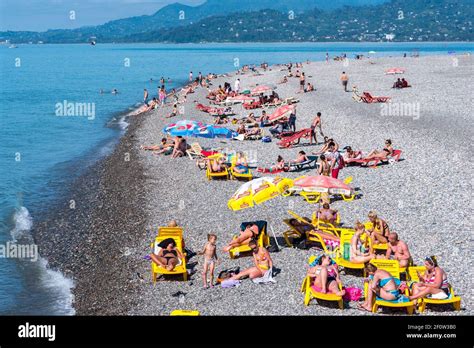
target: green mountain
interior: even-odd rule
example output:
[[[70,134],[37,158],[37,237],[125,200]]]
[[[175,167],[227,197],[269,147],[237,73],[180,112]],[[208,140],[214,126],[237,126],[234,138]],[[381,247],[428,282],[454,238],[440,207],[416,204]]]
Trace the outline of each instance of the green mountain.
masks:
[[[394,41],[474,41],[472,21],[474,13],[474,6],[472,0],[393,0],[388,3],[378,0],[379,5],[349,6],[339,7],[345,0],[334,0],[331,5],[338,7],[329,11],[314,7],[315,0],[282,1],[276,0],[251,0],[229,0],[225,2],[217,0],[208,0],[205,4],[194,7],[175,4],[165,7],[152,16],[142,16],[109,22],[101,26],[83,28],[72,30],[51,30],[43,33],[17,32],[0,33],[0,40],[8,39],[16,43],[33,41],[78,43],[85,42],[92,36],[96,37],[98,42],[168,42],[172,43],[199,42],[246,42],[307,41],[311,42],[326,41],[385,41],[390,33]],[[210,7],[214,14],[209,16]]]

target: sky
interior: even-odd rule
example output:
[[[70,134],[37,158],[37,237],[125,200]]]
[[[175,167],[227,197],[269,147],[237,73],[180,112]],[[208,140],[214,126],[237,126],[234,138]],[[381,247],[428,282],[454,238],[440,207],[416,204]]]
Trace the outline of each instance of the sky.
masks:
[[[17,31],[44,31],[50,29],[69,29],[84,26],[102,24],[110,20],[154,13],[162,7],[168,4],[178,2],[189,5],[197,5],[206,1],[204,0],[0,0],[0,31],[12,30]],[[75,19],[71,19],[74,15],[71,17],[71,10],[75,13]]]

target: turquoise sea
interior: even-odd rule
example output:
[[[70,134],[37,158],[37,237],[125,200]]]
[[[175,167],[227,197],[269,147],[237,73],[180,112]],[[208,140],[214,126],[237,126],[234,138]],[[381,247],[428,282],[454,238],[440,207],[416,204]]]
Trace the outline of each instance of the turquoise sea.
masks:
[[[236,64],[245,65],[265,61],[270,64],[312,60],[324,60],[327,51],[331,56],[346,53],[350,59],[355,54],[365,54],[375,50],[375,56],[411,54],[415,49],[422,55],[473,52],[473,43],[411,43],[355,44],[351,43],[311,44],[194,44],[172,45],[153,44],[43,45],[20,45],[16,48],[0,47],[0,314],[63,315],[74,314],[70,289],[75,285],[60,273],[46,269],[46,260],[40,258],[35,262],[8,256],[1,252],[16,241],[18,245],[28,240],[30,229],[59,197],[65,198],[67,185],[90,165],[111,151],[126,126],[122,116],[139,105],[146,87],[154,97],[161,77],[172,79],[167,85],[168,89],[182,85],[187,79],[190,70],[196,77],[198,73],[222,73],[236,70]],[[69,116],[58,113],[58,104],[87,103],[83,115]],[[110,93],[116,88],[119,94]]]

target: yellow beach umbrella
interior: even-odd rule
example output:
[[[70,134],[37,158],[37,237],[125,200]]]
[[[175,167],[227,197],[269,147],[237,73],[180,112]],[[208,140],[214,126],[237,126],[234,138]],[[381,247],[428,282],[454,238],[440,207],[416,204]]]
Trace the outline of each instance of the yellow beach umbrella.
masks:
[[[229,209],[236,211],[252,207],[256,204],[258,205],[264,202],[280,195],[285,191],[292,186],[292,180],[290,179],[279,177],[265,177],[256,179],[244,184],[239,188],[228,202]]]

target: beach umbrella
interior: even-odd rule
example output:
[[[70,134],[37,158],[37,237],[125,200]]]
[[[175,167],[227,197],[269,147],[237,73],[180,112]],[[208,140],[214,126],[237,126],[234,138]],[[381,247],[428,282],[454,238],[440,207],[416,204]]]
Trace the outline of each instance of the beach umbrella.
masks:
[[[262,177],[251,181],[244,184],[239,188],[228,202],[229,209],[236,211],[252,207],[257,204],[258,205],[266,201],[277,197],[290,188],[292,184],[292,180],[290,179],[279,177]]]
[[[272,122],[276,121],[282,118],[287,117],[295,110],[295,106],[293,105],[286,105],[281,107],[280,107],[274,111],[272,115],[269,116],[269,121]]]
[[[165,133],[171,136],[192,136],[195,130],[206,125],[202,123],[203,122],[188,120],[181,120],[177,122],[170,124],[163,129],[163,133]]]
[[[394,74],[403,74],[405,73],[405,69],[403,68],[391,68],[387,70],[386,70],[385,74],[393,75]]]
[[[239,134],[236,132],[226,128],[217,126],[215,125],[204,125],[201,127],[195,128],[193,132],[192,136],[196,137],[211,138],[225,138],[230,139],[235,137]]]
[[[353,189],[342,181],[331,177],[319,175],[320,176],[303,176],[294,180],[293,185],[289,190],[291,192],[300,192],[317,193],[340,194],[346,196],[351,196],[353,193]]]
[[[264,85],[260,85],[262,86],[257,86],[257,87],[251,90],[251,94],[254,95],[259,95],[263,93],[271,92],[272,90],[272,88],[268,86]]]

